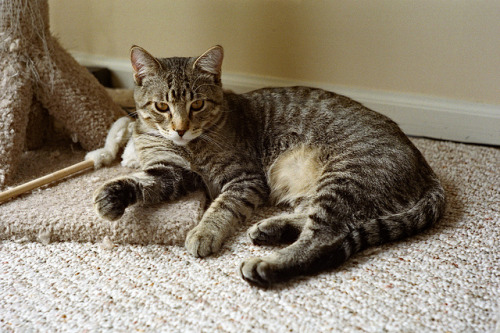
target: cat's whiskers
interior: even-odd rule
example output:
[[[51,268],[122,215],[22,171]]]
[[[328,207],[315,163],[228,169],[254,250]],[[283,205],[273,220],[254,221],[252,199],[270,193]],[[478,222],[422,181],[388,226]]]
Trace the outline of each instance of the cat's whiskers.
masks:
[[[222,143],[224,141],[220,140],[222,141],[217,140],[217,137],[214,132],[211,137],[208,133],[204,133],[200,135],[199,138],[216,147],[217,148],[222,151],[226,150],[226,151],[231,148],[230,145]]]
[[[191,86],[192,86],[194,91],[195,91],[201,87],[206,86],[212,86],[219,87],[219,86],[215,84],[211,84],[207,83],[201,85],[197,85],[197,83],[200,79],[204,79],[203,77],[199,76],[194,80],[194,81]]]
[[[127,112],[127,115],[132,118],[137,118],[138,114],[138,112],[136,111],[132,112]]]
[[[215,84],[205,83],[197,86],[193,89],[195,92],[202,87],[213,87],[220,88],[219,86]]]
[[[193,90],[195,96],[196,96],[201,93],[197,91],[203,87],[213,87],[220,88],[220,87],[214,84],[203,84],[196,86]],[[205,94],[201,94],[202,95],[204,95],[206,99],[206,96]]]
[[[194,87],[196,87],[196,85],[198,81],[198,79],[199,81],[201,77],[199,76],[197,76],[194,81],[195,82],[192,82],[191,86]]]
[[[225,149],[224,148],[222,145],[215,140],[208,136],[208,135],[204,133],[199,136],[199,138],[202,140],[208,143],[213,146],[214,146],[220,149],[221,150]]]
[[[165,139],[165,137],[158,132],[156,131],[150,131],[145,133],[144,134],[146,135]]]
[[[205,130],[204,131],[202,135],[204,135],[225,149],[232,149],[232,145],[228,143],[227,144],[228,140],[222,135],[218,129],[212,127]]]

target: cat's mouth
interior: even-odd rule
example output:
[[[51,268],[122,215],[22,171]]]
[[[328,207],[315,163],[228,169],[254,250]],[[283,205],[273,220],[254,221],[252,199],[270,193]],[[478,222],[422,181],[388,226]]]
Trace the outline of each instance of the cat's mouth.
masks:
[[[180,146],[184,146],[188,144],[191,140],[183,138],[184,137],[179,137],[175,138],[171,138],[171,141],[175,144]]]
[[[180,146],[184,146],[186,145],[196,137],[192,135],[189,131],[185,133],[182,137],[175,131],[171,131],[167,132],[157,126],[158,132],[161,136],[171,141],[176,145]]]
[[[181,136],[176,132],[171,132],[169,136],[167,138],[173,142],[175,144],[179,146],[184,146],[198,137],[201,133],[200,131],[195,131],[189,130],[186,132]]]

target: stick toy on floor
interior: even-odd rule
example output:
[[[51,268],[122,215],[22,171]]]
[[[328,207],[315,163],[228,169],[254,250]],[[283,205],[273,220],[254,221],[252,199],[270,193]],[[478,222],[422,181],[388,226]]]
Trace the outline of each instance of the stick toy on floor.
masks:
[[[97,149],[86,154],[84,161],[75,164],[47,175],[10,189],[0,193],[0,203],[15,197],[21,194],[42,186],[62,179],[69,176],[92,168],[97,169],[105,165],[109,165],[116,159],[117,155],[121,148],[125,147],[122,157],[122,165],[128,167],[137,168],[138,164],[133,143],[132,136],[134,121],[128,117],[121,117],[111,127],[107,136],[104,148]]]

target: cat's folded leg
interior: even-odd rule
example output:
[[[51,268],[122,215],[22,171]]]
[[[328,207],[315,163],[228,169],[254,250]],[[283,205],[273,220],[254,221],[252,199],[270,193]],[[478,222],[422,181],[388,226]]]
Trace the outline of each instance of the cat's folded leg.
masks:
[[[123,177],[117,178],[106,183],[95,191],[93,199],[95,209],[100,216],[108,220],[117,220],[123,215],[126,208],[131,205],[139,201],[149,204],[175,199],[179,197],[199,188],[201,181],[197,175],[190,171],[175,165],[164,165],[152,168]]]
[[[287,214],[285,215],[273,216],[273,217],[265,219],[252,226],[248,231],[248,235],[254,244],[259,245],[268,245],[280,243],[290,243],[297,240],[307,219],[307,214]]]
[[[259,175],[247,175],[237,181],[226,184],[223,188],[222,192],[211,204],[203,216],[199,224],[188,233],[185,244],[188,251],[193,255],[197,257],[205,257],[211,254],[218,252],[225,239],[234,233],[235,229],[251,215],[256,207],[260,206],[267,198],[269,191],[264,178]]]

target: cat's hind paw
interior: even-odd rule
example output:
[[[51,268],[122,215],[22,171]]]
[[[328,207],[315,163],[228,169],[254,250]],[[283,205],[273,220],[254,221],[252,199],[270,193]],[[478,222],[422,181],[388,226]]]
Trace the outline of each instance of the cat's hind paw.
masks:
[[[298,237],[302,228],[302,220],[293,215],[285,215],[283,216],[278,216],[265,219],[252,226],[248,231],[248,236],[254,245],[268,245],[280,243],[293,243]]]
[[[256,286],[266,288],[272,284],[273,280],[272,268],[272,264],[268,262],[262,258],[250,258],[242,263],[240,267],[240,273],[243,279],[249,283]]]
[[[270,226],[265,224],[259,223],[250,227],[247,233],[250,239],[254,245],[269,245],[274,244],[279,242],[281,234],[279,231],[274,228],[266,228]]]

